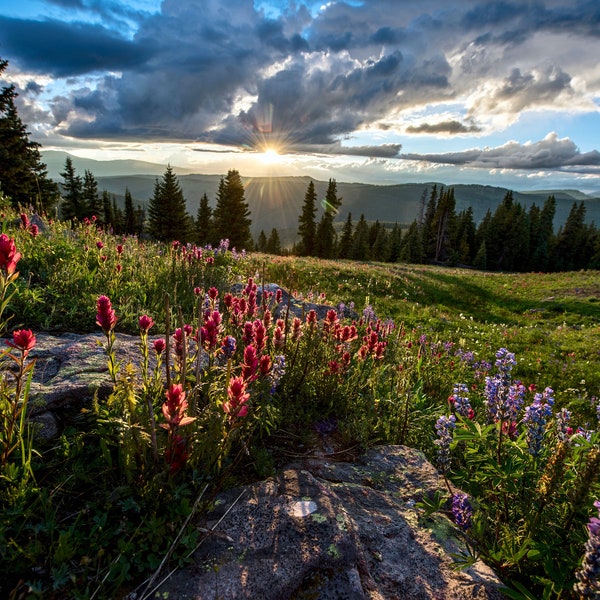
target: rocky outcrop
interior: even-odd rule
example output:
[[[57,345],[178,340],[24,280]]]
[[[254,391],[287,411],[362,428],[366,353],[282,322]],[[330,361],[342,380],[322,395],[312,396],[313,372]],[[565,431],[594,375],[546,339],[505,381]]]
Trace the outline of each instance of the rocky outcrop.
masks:
[[[160,588],[160,596],[185,600],[249,599],[274,600],[340,600],[501,599],[501,584],[492,571],[479,561],[465,571],[454,570],[452,555],[464,551],[464,536],[442,513],[425,518],[415,503],[445,487],[443,479],[419,451],[399,446],[372,449],[355,463],[335,462],[325,442],[322,457],[290,464],[275,477],[240,489],[229,490],[217,498],[202,530],[207,534],[194,556],[194,564],[174,573]],[[77,410],[91,402],[96,393],[101,400],[113,390],[108,373],[104,338],[101,334],[52,336],[40,333],[30,356],[36,359],[31,395],[31,418],[39,423],[45,437],[52,437],[60,431],[62,415]],[[139,361],[139,337],[119,334],[116,346],[117,360],[123,363]],[[140,591],[130,595],[131,600],[149,597]]]
[[[449,519],[439,513],[426,519],[415,505],[424,495],[431,496],[444,485],[440,476],[419,451],[400,446],[373,448],[356,463],[335,463],[324,458],[289,465],[278,476],[242,489],[232,489],[218,497],[214,509],[208,516],[207,530],[224,516],[216,529],[206,536],[194,557],[194,564],[175,573],[156,591],[181,600],[253,599],[270,600],[304,599],[327,600],[416,600],[501,599],[500,581],[488,567],[479,561],[465,571],[454,570],[451,555],[464,550],[464,537]]]

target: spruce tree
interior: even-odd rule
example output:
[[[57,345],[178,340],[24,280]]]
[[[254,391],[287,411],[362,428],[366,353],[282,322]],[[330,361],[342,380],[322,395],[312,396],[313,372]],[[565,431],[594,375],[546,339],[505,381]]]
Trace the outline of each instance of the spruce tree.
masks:
[[[266,252],[279,255],[282,253],[280,238],[277,229],[273,228],[269,237],[266,244]]]
[[[77,219],[81,219],[84,214],[83,191],[83,183],[81,177],[77,175],[74,167],[71,158],[67,157],[65,163],[64,171],[60,174],[63,178],[63,202],[61,206],[61,217],[66,220]]]
[[[256,250],[260,252],[267,252],[267,238],[265,233],[262,229],[259,234],[258,239],[256,245]]]
[[[19,117],[15,102],[17,95],[14,84],[0,89],[0,188],[4,194],[10,198],[13,206],[31,206],[37,211],[49,213],[54,209],[60,197],[58,186],[48,177],[45,164],[41,162],[40,144],[29,139],[29,133],[26,126]],[[8,61],[0,59],[0,76],[6,68]]]
[[[189,223],[189,217],[186,211],[186,202],[177,178],[169,164],[161,180],[156,180],[153,196],[150,200],[148,208],[148,233],[154,238],[160,241],[186,241],[188,237]]]
[[[81,213],[83,217],[101,216],[102,208],[102,201],[98,193],[98,184],[92,172],[85,169],[82,187],[82,202]]]
[[[248,204],[245,199],[245,193],[241,176],[237,170],[230,170],[225,178],[221,178],[213,220],[214,230],[213,239],[216,244],[222,239],[229,239],[230,247],[239,250],[251,248],[252,240],[250,229],[251,222]]]
[[[353,238],[353,232],[352,215],[353,214],[349,213],[346,221],[342,230],[342,234],[339,242],[338,251],[338,257],[344,259],[349,258],[352,246]]]
[[[110,196],[108,190],[103,190],[102,195],[102,200],[103,212],[102,223],[107,226],[111,225],[113,220],[113,216]]]
[[[343,199],[337,197],[337,188],[335,179],[330,179],[326,193],[324,211],[317,227],[317,234],[316,255],[322,258],[333,258],[336,242],[336,233],[333,223]]]
[[[353,237],[353,241],[349,257],[350,259],[360,261],[365,261],[370,259],[369,232],[369,227],[366,221],[364,214],[361,214],[360,218],[356,226]]]
[[[133,203],[133,199],[130,192],[126,186],[124,201],[125,205],[124,222],[124,233],[131,235],[136,232],[136,216]]]
[[[314,183],[311,179],[306,192],[301,214],[299,218],[298,236],[301,238],[298,247],[298,254],[302,256],[311,256],[315,254],[316,246],[316,236],[317,226],[315,218],[317,209],[316,205],[317,201],[317,196],[315,190]]]
[[[212,221],[213,211],[209,204],[208,196],[205,192],[200,200],[199,208],[198,209],[195,223],[196,233],[196,243],[201,246],[204,246],[211,242],[212,238]]]

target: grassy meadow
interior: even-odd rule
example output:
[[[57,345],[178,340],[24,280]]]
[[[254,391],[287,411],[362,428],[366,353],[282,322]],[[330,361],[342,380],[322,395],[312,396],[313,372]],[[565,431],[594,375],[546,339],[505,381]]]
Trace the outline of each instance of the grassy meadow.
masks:
[[[580,598],[595,594],[593,528],[586,527],[600,494],[600,272],[510,274],[417,265],[365,263],[232,253],[225,243],[214,249],[114,237],[88,221],[71,228],[57,221],[37,230],[16,214],[4,212],[0,250],[1,287],[0,322],[8,342],[3,357],[0,518],[0,570],[12,574],[0,590],[0,596],[42,598],[115,598],[135,589],[143,598],[149,577],[169,566],[185,565],[202,538],[194,524],[221,488],[269,476],[300,448],[316,446],[326,434],[346,459],[375,444],[407,444],[422,450],[446,478],[465,491],[466,498],[453,498],[449,486],[420,504],[422,518],[439,509],[454,519],[464,534],[469,552],[456,558],[457,569],[480,557],[497,571],[512,598]],[[44,444],[32,434],[25,418],[36,332],[103,332],[114,394],[74,417],[57,439]],[[299,299],[333,307],[321,322],[308,310],[300,317],[286,316],[285,303],[276,295],[260,294],[263,283],[276,283]],[[115,363],[116,331],[140,336],[141,369]],[[157,334],[169,335],[162,344],[148,341]],[[345,318],[341,303],[355,312],[355,318]]]

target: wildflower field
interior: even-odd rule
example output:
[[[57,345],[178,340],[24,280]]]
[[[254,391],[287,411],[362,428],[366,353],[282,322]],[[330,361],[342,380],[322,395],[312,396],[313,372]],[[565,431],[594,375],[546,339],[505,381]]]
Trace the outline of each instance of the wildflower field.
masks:
[[[0,321],[4,338],[0,400],[0,545],[1,597],[35,598],[119,598],[133,590],[145,599],[165,572],[187,563],[202,537],[195,524],[218,490],[269,476],[300,448],[315,446],[322,435],[331,436],[347,458],[375,444],[406,444],[423,450],[449,484],[419,504],[423,515],[440,510],[452,517],[466,539],[468,552],[455,558],[459,569],[481,556],[505,582],[507,597],[528,599],[598,597],[600,560],[600,435],[600,280],[598,272],[513,275],[424,266],[370,264],[245,254],[222,242],[218,249],[160,243],[114,236],[87,220],[72,228],[62,223],[32,224],[29,216],[4,212],[0,242]],[[28,386],[35,368],[35,334],[41,332],[102,332],[113,393],[107,401],[97,401],[66,426],[59,439],[42,443],[27,423]],[[139,335],[140,368],[116,361],[117,332]],[[264,284],[276,283],[307,309],[295,315],[282,291]],[[330,305],[320,320],[311,303]],[[465,492],[453,495],[451,483]]]

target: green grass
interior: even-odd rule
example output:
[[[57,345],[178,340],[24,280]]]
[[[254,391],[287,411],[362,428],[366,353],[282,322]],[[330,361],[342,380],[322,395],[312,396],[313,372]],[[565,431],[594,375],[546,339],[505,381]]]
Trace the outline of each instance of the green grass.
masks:
[[[357,453],[374,444],[406,444],[422,449],[434,463],[440,460],[435,427],[438,417],[452,413],[448,400],[456,383],[466,383],[476,419],[458,421],[444,474],[468,492],[476,508],[470,539],[472,546],[510,584],[514,598],[525,588],[538,598],[572,598],[575,572],[581,560],[592,501],[600,495],[600,473],[597,400],[600,390],[600,277],[598,272],[517,275],[399,264],[358,263],[260,255],[234,256],[230,252],[175,248],[133,238],[117,239],[85,223],[72,230],[58,222],[36,237],[16,225],[11,214],[2,226],[22,254],[14,292],[2,317],[9,331],[26,328],[36,332],[96,332],[96,300],[107,294],[118,318],[115,331],[139,335],[138,318],[145,313],[155,320],[152,334],[190,324],[193,334],[199,325],[209,328],[216,310],[220,321],[214,345],[201,335],[203,353],[189,334],[184,355],[171,354],[170,384],[181,384],[188,405],[178,404],[181,414],[195,418],[183,425],[164,420],[165,391],[171,392],[163,365],[139,371],[125,365],[116,370],[113,396],[68,417],[62,437],[47,444],[34,440],[30,460],[24,455],[26,444],[16,447],[1,472],[0,555],[2,573],[12,573],[6,595],[22,581],[32,597],[60,597],[68,589],[75,598],[117,598],[153,572],[167,553],[180,565],[198,541],[197,530],[185,521],[208,508],[211,495],[224,487],[269,476],[297,451],[296,444],[311,445],[318,439],[315,429],[327,422],[339,446]],[[509,422],[487,423],[485,381],[498,348],[507,348],[517,356],[510,382],[553,389],[556,401],[539,456],[530,454],[527,423],[520,416],[512,435],[502,432]],[[303,299],[335,305],[354,303],[356,336],[342,341],[343,322],[332,312],[327,323],[313,326],[302,318],[295,339],[291,320],[278,323],[261,308],[236,320],[233,305],[227,308],[226,295],[234,283],[247,283],[250,276],[257,283],[277,283]],[[556,415],[561,408],[572,411],[571,427],[592,431],[589,442],[578,436],[561,447]],[[268,339],[264,347],[249,339],[243,323],[261,321]],[[0,390],[2,416],[22,401],[9,384]],[[236,349],[225,355],[220,349],[227,334],[237,339]],[[285,375],[274,385],[275,363],[285,356]],[[258,349],[256,367],[245,353],[250,345]],[[448,499],[442,489],[435,505],[446,511]],[[112,352],[113,331],[106,331],[107,361]],[[366,307],[372,307],[377,319],[360,319]],[[526,406],[534,400],[534,392],[524,391]],[[182,526],[183,535],[174,549],[170,546]]]

